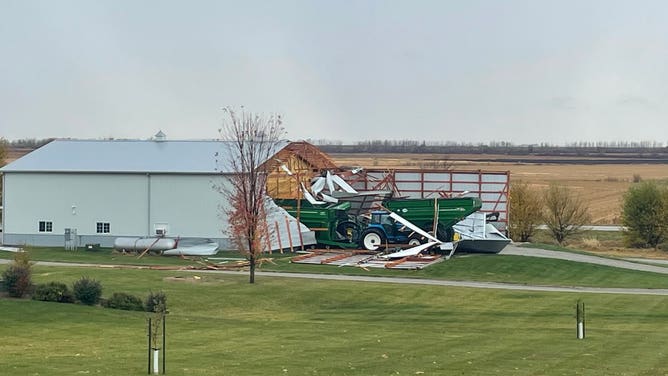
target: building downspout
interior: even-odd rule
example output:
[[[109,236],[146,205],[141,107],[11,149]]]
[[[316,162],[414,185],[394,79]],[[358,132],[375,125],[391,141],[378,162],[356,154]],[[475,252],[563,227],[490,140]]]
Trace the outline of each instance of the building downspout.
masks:
[[[4,245],[4,234],[6,229],[5,220],[5,213],[6,209],[5,202],[6,193],[5,195],[6,187],[5,175],[4,173],[0,173],[2,181],[2,192],[0,192],[2,195],[2,199],[0,202],[0,207],[2,208],[2,212],[0,218],[0,223],[2,226],[0,233],[0,245]]]
[[[147,179],[147,228],[146,232],[147,236],[151,236],[152,235],[151,228],[151,177],[150,173],[146,173]]]

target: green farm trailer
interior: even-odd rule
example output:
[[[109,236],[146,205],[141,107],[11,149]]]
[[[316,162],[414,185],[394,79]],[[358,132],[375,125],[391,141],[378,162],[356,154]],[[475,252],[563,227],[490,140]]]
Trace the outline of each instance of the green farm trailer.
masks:
[[[351,204],[347,202],[341,202],[336,204],[314,205],[305,200],[301,200],[298,205],[297,200],[291,199],[274,199],[275,203],[283,208],[291,215],[296,218],[315,233],[318,244],[345,248],[358,248],[359,226],[354,216],[348,214]]]
[[[461,198],[414,199],[392,199],[384,202],[383,207],[390,211],[380,210],[373,211],[370,219],[364,217],[358,218],[348,214],[350,203],[342,202],[336,204],[314,205],[303,199],[298,205],[297,200],[283,199],[275,200],[276,204],[284,208],[291,215],[315,232],[316,239],[321,245],[345,248],[356,248],[361,245],[368,249],[374,249],[382,243],[400,243],[404,244],[413,239],[417,242],[423,242],[427,240],[413,237],[412,231],[389,217],[389,212],[394,212],[423,230],[429,232],[436,228],[436,235],[439,240],[452,242],[453,234],[452,226],[467,216],[481,208],[482,204],[480,198],[463,197]],[[436,219],[438,226],[433,226]]]
[[[414,199],[393,199],[385,201],[383,206],[390,211],[394,212],[415,225],[426,231],[434,231],[434,221],[437,220],[436,232],[438,240],[451,241],[454,232],[451,227],[469,215],[481,209],[482,205],[481,199],[476,197],[458,197],[456,198]]]

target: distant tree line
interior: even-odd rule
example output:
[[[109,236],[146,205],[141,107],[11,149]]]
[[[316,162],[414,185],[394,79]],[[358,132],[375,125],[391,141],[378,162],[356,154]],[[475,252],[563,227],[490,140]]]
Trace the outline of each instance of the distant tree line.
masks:
[[[559,145],[548,143],[543,143],[524,145],[519,145],[506,141],[494,141],[487,143],[473,143],[446,141],[388,140],[370,140],[351,143],[318,139],[308,141],[315,144],[326,153],[413,153],[466,154],[495,154],[518,155],[602,156],[618,154],[637,154],[645,156],[668,156],[668,148],[665,143],[654,141],[588,141],[574,142],[563,145]]]
[[[10,148],[24,148],[35,149],[47,144],[55,139],[53,138],[39,139],[31,138],[22,139],[12,140],[11,141],[5,140],[6,146]]]
[[[8,143],[4,138],[0,138],[0,167],[4,166],[6,162],[7,153]]]

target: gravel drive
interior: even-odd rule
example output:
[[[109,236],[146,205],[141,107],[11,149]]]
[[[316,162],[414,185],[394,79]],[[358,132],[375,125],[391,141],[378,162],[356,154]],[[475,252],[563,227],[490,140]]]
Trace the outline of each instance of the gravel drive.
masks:
[[[505,247],[500,253],[502,255],[515,255],[558,259],[595,264],[641,271],[656,272],[654,273],[668,274],[668,268],[656,265],[648,265],[635,262],[621,260],[574,253],[531,248],[518,247],[512,244]],[[646,260],[642,262],[650,262]]]

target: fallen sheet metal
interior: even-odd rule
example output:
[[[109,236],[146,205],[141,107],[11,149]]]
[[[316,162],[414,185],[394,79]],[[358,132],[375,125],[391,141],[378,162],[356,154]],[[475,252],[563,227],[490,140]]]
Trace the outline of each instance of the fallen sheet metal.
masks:
[[[377,256],[386,259],[403,258],[409,256],[415,256],[437,244],[441,242],[429,242],[410,248],[396,252],[391,253]]]
[[[334,183],[332,179],[332,175],[329,170],[326,173],[326,181],[329,192],[334,192],[335,190]]]
[[[0,246],[0,251],[15,252],[23,252],[23,250],[22,248],[6,246]]]
[[[324,201],[320,201],[315,199],[308,191],[305,187],[303,183],[301,185],[303,194],[305,199],[310,203],[314,205],[322,204],[326,203]]]
[[[270,237],[269,245],[272,251],[276,250],[302,247],[300,245],[312,245],[317,243],[314,232],[310,230],[307,226],[299,222],[284,209],[275,204],[272,199],[267,198],[265,202],[265,210],[267,218],[267,224]]]
[[[428,239],[432,240],[432,241],[437,243],[441,243],[442,242],[432,235],[426,232],[420,228],[409,221],[405,219],[396,213],[392,212],[390,212],[389,216],[412,230]]]
[[[332,181],[346,192],[349,193],[357,194],[358,192],[344,180],[339,176],[337,175],[332,175],[331,180],[332,178]]]
[[[413,256],[394,261],[391,261],[379,259],[373,259],[367,260],[357,265],[359,267],[364,269],[377,268],[393,269],[412,270],[419,270],[443,261],[443,257],[437,256]]]
[[[327,195],[323,193],[320,193],[320,197],[321,196],[323,201],[331,203],[338,203],[339,201],[337,198]]]
[[[373,268],[401,269],[412,270],[422,269],[443,260],[443,256],[409,256],[398,259],[390,259],[382,258],[376,253],[364,251],[356,251],[350,252],[326,250],[316,250],[309,253],[291,258],[293,263],[307,264],[328,265],[343,267],[359,267],[364,269]]]
[[[340,176],[333,174],[328,170],[325,175],[317,178],[312,181],[311,188],[311,192],[315,198],[319,196],[319,195],[323,195],[323,190],[327,187],[329,195],[334,195],[338,190],[338,188],[342,189],[345,192],[351,194],[357,194],[358,192]]]
[[[311,192],[315,195],[319,194],[324,188],[325,186],[325,179],[324,179],[320,177],[315,179],[311,186]]]

